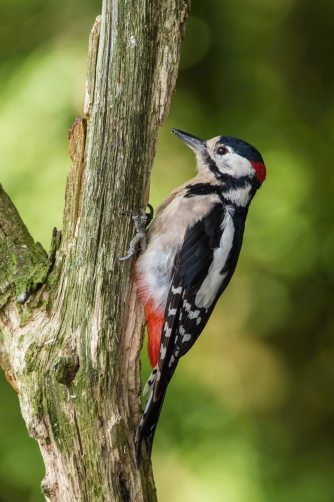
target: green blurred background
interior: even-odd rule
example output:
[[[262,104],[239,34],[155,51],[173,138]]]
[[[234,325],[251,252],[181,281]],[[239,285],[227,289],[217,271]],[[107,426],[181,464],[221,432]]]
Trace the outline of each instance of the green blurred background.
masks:
[[[232,282],[221,299],[203,335],[181,364],[170,386],[155,441],[153,459],[159,502],[334,502],[334,256],[333,198],[334,78],[334,2],[330,0],[214,0],[194,0],[182,52],[181,68],[169,118],[160,133],[158,152],[152,175],[151,203],[156,206],[171,189],[194,175],[194,154],[168,132],[172,126],[208,139],[219,134],[238,136],[255,145],[262,152],[268,171],[267,181],[252,203],[240,262]],[[100,0],[0,0],[0,97],[0,181],[12,197],[35,239],[48,249],[53,226],[61,227],[65,182],[70,165],[66,133],[77,115],[83,115],[86,55],[89,31],[101,9]],[[37,443],[28,437],[14,390],[7,383],[0,370],[0,502],[37,502],[43,500],[39,487],[44,471]],[[148,376],[147,352],[143,350],[143,380]]]

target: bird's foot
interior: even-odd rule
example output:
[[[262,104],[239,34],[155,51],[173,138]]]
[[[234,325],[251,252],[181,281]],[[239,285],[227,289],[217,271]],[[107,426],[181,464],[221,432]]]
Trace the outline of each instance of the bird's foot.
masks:
[[[154,211],[152,206],[148,203],[149,213],[146,213],[144,209],[140,208],[138,212],[130,210],[124,210],[121,214],[130,214],[134,222],[136,230],[136,234],[130,243],[129,249],[126,256],[118,258],[119,261],[124,261],[130,258],[136,253],[137,245],[140,241],[140,246],[142,254],[146,249],[146,235],[145,230],[152,220],[154,215]]]

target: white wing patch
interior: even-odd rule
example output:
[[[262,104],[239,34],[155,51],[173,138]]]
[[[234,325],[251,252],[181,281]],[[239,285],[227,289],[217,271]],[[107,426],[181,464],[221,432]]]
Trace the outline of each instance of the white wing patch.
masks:
[[[235,229],[233,220],[228,210],[227,210],[221,226],[223,232],[220,241],[220,247],[214,251],[213,260],[209,269],[208,274],[197,293],[195,300],[195,303],[198,308],[204,308],[208,309],[216,299],[217,293],[222,283],[228,274],[228,271],[221,275],[220,272],[224,267],[227,259],[232,247]]]

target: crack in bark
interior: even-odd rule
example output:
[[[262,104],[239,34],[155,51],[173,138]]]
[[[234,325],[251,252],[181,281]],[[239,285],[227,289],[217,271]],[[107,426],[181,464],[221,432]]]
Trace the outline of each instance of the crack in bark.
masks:
[[[105,133],[106,129],[106,124],[108,113],[108,99],[109,83],[109,79],[106,79],[104,96],[104,107],[102,119],[102,123],[101,142],[102,150],[103,152],[106,137]],[[111,48],[111,43],[112,39],[109,32],[108,40],[107,61],[107,68],[111,67],[110,66]],[[110,25],[112,21],[112,16],[110,11],[109,15],[110,17]]]
[[[86,469],[84,461],[84,453],[82,441],[80,432],[78,424],[76,411],[75,406],[73,403],[73,418],[77,436],[79,444],[80,453],[80,457],[82,468],[84,472],[83,480],[84,486],[85,495],[85,499],[89,502],[86,483]]]
[[[105,198],[105,188],[103,187],[101,204],[99,217],[97,230],[96,241],[95,253],[94,260],[94,267],[93,265],[94,270],[96,270],[97,260],[98,254],[100,250],[100,246],[102,227],[102,223],[104,218]]]
[[[122,502],[130,502],[130,492],[127,485],[127,481],[123,472],[120,472],[118,476],[119,479],[120,491],[122,498]]]

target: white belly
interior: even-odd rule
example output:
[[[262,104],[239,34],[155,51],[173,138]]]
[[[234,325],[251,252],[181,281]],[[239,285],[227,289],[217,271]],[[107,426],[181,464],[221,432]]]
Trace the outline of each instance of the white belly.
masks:
[[[136,275],[141,299],[146,304],[149,300],[153,301],[156,310],[164,310],[167,300],[168,293],[170,285],[172,271],[176,253],[176,249],[169,248],[161,249],[155,249],[151,246],[148,246],[146,252],[142,255],[139,258],[136,265]]]

